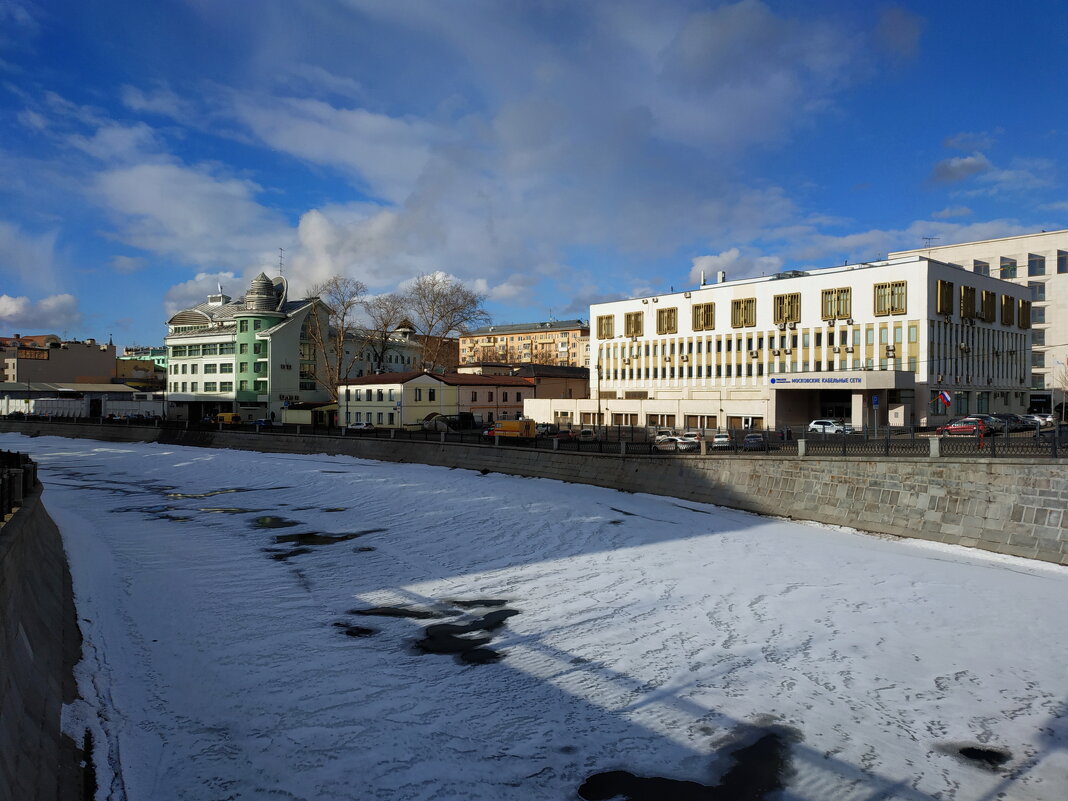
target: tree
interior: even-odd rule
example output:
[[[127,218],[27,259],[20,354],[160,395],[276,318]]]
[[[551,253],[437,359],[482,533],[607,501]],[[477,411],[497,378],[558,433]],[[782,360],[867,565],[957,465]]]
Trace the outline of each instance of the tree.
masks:
[[[338,385],[349,376],[354,363],[360,354],[349,346],[359,329],[358,313],[361,309],[366,288],[361,281],[341,276],[334,276],[311,288],[312,305],[304,324],[302,336],[311,342],[312,353],[302,353],[301,380],[313,380],[328,393],[333,401],[338,401]]]
[[[469,289],[455,279],[440,272],[419,275],[405,293],[405,300],[417,332],[423,339],[423,352],[424,368],[432,371],[441,366],[446,338],[464,333],[473,327],[490,323],[490,316],[483,307],[484,296]]]
[[[359,334],[362,343],[370,351],[375,371],[384,371],[385,356],[393,348],[397,329],[413,328],[408,319],[409,315],[405,297],[399,294],[386,294],[373,297],[362,301],[361,306],[365,314],[366,322]]]

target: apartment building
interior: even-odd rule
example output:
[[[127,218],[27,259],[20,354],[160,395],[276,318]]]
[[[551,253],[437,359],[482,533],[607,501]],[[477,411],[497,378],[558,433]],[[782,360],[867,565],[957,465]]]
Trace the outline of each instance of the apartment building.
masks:
[[[541,422],[704,428],[797,426],[817,417],[840,417],[856,426],[939,424],[956,413],[1026,411],[1031,353],[1031,294],[1027,288],[920,256],[822,269],[786,271],[773,276],[726,281],[682,292],[597,304],[591,308],[591,348],[595,364],[591,371],[591,397],[587,400],[530,400],[525,403],[526,415]]]
[[[22,336],[0,338],[0,381],[11,383],[91,383],[108,384],[116,375],[115,345],[98,343],[94,338],[81,341],[62,340],[54,335]]]
[[[578,367],[587,366],[584,362],[585,352],[584,345],[588,343],[589,325],[581,320],[558,321],[486,326],[459,337],[460,365],[466,365],[487,362],[500,362],[512,364],[531,363],[549,365]]]
[[[1068,386],[1068,256],[1068,230],[1053,231],[957,244],[940,245],[888,254],[892,258],[924,256],[958,266],[979,275],[997,277],[1028,289],[1031,301],[1032,344],[1031,361],[1027,375],[1030,410],[1048,412],[1064,401]]]
[[[246,419],[280,419],[282,409],[294,403],[324,403],[332,400],[331,394],[315,378],[323,359],[335,358],[318,350],[311,335],[312,315],[317,313],[322,331],[328,327],[327,310],[313,298],[288,300],[288,282],[282,277],[270,278],[261,272],[250,284],[244,296],[235,300],[221,292],[208,296],[206,303],[179,312],[168,320],[167,388],[168,418],[194,420],[221,412],[238,412]],[[389,337],[389,346],[383,359],[377,359],[367,344],[354,336],[345,342],[343,360],[351,377],[380,369],[395,370],[410,369],[419,359],[421,346],[408,338],[407,332],[396,332]]]

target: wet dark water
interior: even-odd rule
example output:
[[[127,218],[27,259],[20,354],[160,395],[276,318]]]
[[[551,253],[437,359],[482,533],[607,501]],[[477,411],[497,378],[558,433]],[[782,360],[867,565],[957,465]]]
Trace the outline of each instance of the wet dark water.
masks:
[[[321,546],[329,545],[347,541],[370,534],[386,531],[386,529],[377,528],[348,533],[326,534],[311,532],[275,536],[275,544],[295,543],[300,545]]]
[[[1012,757],[1010,750],[977,746],[966,746],[959,748],[958,753],[963,757],[984,767],[991,769],[996,769],[1010,761]]]
[[[785,788],[792,773],[789,745],[800,740],[800,732],[786,727],[776,727],[762,731],[756,741],[742,747],[735,747],[728,752],[733,764],[717,785],[705,785],[698,782],[657,777],[644,777],[620,770],[593,774],[579,787],[578,795],[587,801],[607,801],[612,798],[627,801],[765,801],[771,801],[772,795]]]
[[[518,610],[502,608],[489,612],[476,620],[465,623],[443,623],[426,626],[423,638],[415,642],[416,649],[423,653],[432,654],[448,654],[457,655],[462,662],[470,664],[487,664],[498,661],[503,657],[500,653],[485,647],[493,640],[492,636],[463,636],[476,633],[491,634],[501,628],[509,617],[519,614]]]
[[[255,518],[251,523],[254,528],[285,528],[300,525],[299,521],[290,520],[279,516],[268,515]]]
[[[348,614],[360,616],[375,616],[414,619],[439,619],[445,617],[445,613],[429,610],[416,609],[408,607],[375,607],[366,609],[349,609]]]
[[[343,633],[347,636],[357,638],[363,638],[371,636],[379,632],[375,629],[367,627],[359,626],[342,621],[339,621],[332,624],[336,627],[343,630]]]

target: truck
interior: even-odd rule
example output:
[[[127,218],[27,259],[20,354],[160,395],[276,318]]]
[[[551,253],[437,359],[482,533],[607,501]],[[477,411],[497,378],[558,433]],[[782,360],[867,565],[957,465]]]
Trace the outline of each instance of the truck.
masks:
[[[537,435],[535,422],[531,420],[500,420],[484,433],[487,437],[492,438],[499,436],[503,439],[528,439],[533,440]]]

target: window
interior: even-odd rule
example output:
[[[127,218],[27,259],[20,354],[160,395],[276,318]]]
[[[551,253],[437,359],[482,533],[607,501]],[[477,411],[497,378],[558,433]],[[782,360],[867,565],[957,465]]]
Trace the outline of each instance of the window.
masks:
[[[190,392],[195,393],[198,391],[198,382],[191,382],[190,385]]]
[[[234,371],[234,365],[231,363],[223,363],[219,365],[219,372],[226,374],[232,374]]]
[[[602,340],[614,337],[614,316],[610,315],[606,315],[597,317],[597,338]]]
[[[995,322],[996,318],[996,300],[997,296],[995,292],[984,290],[981,295],[981,310],[980,317],[986,322]]]
[[[493,400],[493,392],[491,391],[487,393],[487,402],[492,402]]]
[[[414,401],[422,401],[422,388],[414,388]]]
[[[976,288],[962,285],[960,288],[960,317],[966,319],[974,318],[976,315]]]
[[[503,402],[507,402],[508,400],[508,393],[504,390],[501,395],[501,401]]]
[[[1015,299],[1005,294],[1002,298],[1001,321],[1002,325],[1013,325],[1015,318]]]
[[[1032,367],[1036,367],[1041,368],[1045,366],[1045,351],[1032,351]]]
[[[949,281],[938,280],[936,290],[936,313],[941,315],[952,316],[954,309],[954,283]]]
[[[218,354],[218,344],[203,344],[202,347],[202,355],[206,356]]]
[[[238,322],[238,328],[239,332],[244,333],[248,331],[248,320],[243,319]]]
[[[383,413],[381,412],[377,412],[377,416],[376,421],[379,425],[383,423]]]
[[[874,285],[874,315],[879,316],[906,314],[906,281],[897,281],[895,282],[880,283]]]
[[[436,388],[428,388],[428,401],[436,401]]]
[[[198,367],[200,367],[196,364],[193,364],[189,365],[189,373],[194,375],[198,373]]]
[[[476,402],[477,400],[477,391],[472,391],[471,394],[471,399],[470,397],[471,402]]]
[[[194,345],[188,345],[188,355],[191,357],[199,357],[201,354],[201,346],[198,344]]]
[[[259,342],[255,342],[253,345],[253,354],[256,355],[262,354],[264,351],[264,343]]]
[[[1045,282],[1028,282],[1028,288],[1030,289],[1032,301],[1046,301],[1046,286]]]
[[[732,327],[736,328],[743,327],[751,327],[756,325],[756,297],[732,300]]]
[[[625,324],[625,335],[628,337],[638,337],[643,336],[643,312],[637,311],[638,312],[627,313],[624,318]]]
[[[715,326],[714,303],[705,303],[701,304],[695,304],[692,308],[692,327],[694,331],[713,330]]]
[[[384,391],[383,389],[378,389],[376,392],[376,401],[381,402],[385,400]]]
[[[1045,314],[1046,308],[1042,306],[1032,306],[1030,313],[1030,321],[1032,324],[1037,323],[1046,323],[1046,318]]]
[[[181,357],[185,357],[187,354],[187,346],[171,346],[171,356],[176,358]]]
[[[657,314],[657,334],[670,334],[677,333],[677,307],[658,309]]]
[[[1064,251],[1058,251],[1057,254],[1056,270],[1058,274],[1063,274],[1068,273],[1068,252]]]
[[[918,326],[911,324],[908,327],[908,343],[914,343],[918,342]]]
[[[187,390],[187,382],[181,382],[181,392],[186,392]]]
[[[1046,262],[1045,257],[1029,254],[1028,259],[1028,276],[1041,276],[1046,274]]]
[[[773,322],[777,325],[792,322],[800,322],[800,303],[801,297],[800,293],[792,293],[788,294],[775,295],[773,299]]]
[[[990,271],[988,262],[977,260],[973,260],[973,272],[979,275],[985,276],[989,276]]]
[[[1045,346],[1045,335],[1046,329],[1034,329],[1032,332],[1032,344],[1038,346]]]
[[[239,348],[239,354],[248,354],[249,350],[248,343],[240,343]]]
[[[266,372],[266,363],[262,362],[255,362],[253,365],[253,372],[257,374],[262,374]]]
[[[217,364],[203,364],[203,374],[213,374],[217,373],[218,369]]]
[[[515,399],[516,402],[521,402],[522,400],[522,395],[520,392],[516,392]]]
[[[1023,329],[1027,329],[1031,327],[1031,319],[1032,305],[1030,301],[1020,300],[1018,310],[1018,326]]]
[[[227,382],[220,382],[219,387],[219,391],[226,393],[233,392],[234,386],[232,380]]]
[[[261,329],[262,321],[259,319],[254,319],[253,322],[253,330],[259,330]]]
[[[249,387],[248,384],[250,383],[246,380],[239,380],[239,391],[248,391]]]
[[[235,347],[234,343],[230,342],[231,343],[224,343],[219,345],[219,355],[233,355],[235,352]]]
[[[209,393],[213,393],[217,391],[217,384],[214,382],[204,382],[204,392]]]
[[[1000,270],[1002,279],[1012,279],[1016,278],[1017,272],[1017,263],[1015,259],[1002,257],[1000,261]]]
[[[847,319],[852,317],[851,308],[851,288],[837,288],[822,291],[821,298],[821,316],[824,320]]]

